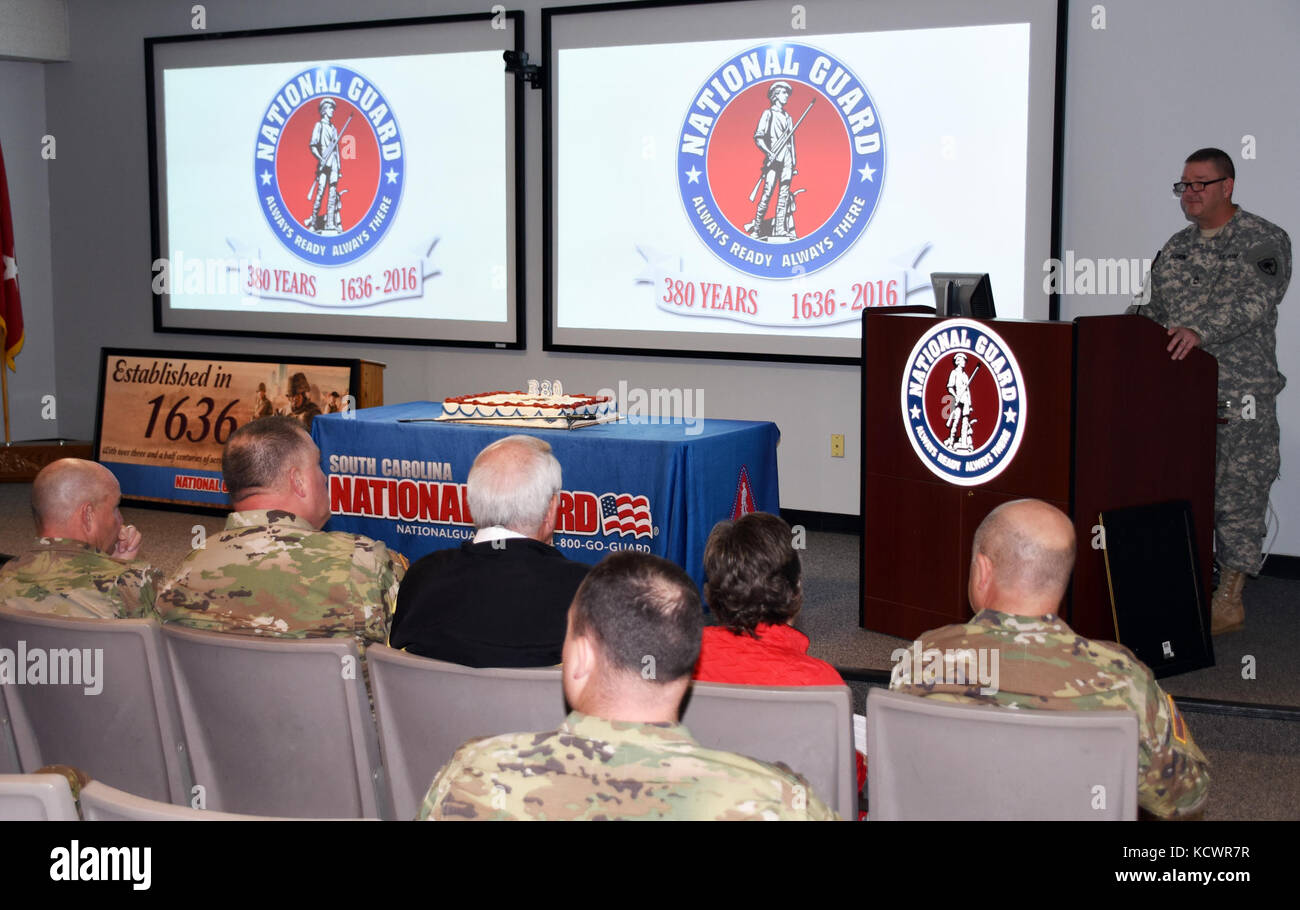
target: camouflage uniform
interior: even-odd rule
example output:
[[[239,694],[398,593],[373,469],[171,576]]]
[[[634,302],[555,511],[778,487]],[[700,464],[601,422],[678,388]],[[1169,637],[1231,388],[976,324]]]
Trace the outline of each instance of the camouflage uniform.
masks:
[[[1269,490],[1280,469],[1279,431],[1274,400],[1287,381],[1278,369],[1276,350],[1277,309],[1287,289],[1292,269],[1290,239],[1283,229],[1238,207],[1236,212],[1214,237],[1205,240],[1195,222],[1177,233],[1165,244],[1151,270],[1149,305],[1128,308],[1164,325],[1189,327],[1200,336],[1202,348],[1219,360],[1219,400],[1228,402],[1228,423],[1219,427],[1217,443],[1215,525],[1217,554],[1221,566],[1254,575],[1259,568]],[[1244,395],[1254,396],[1255,416],[1241,419]]]
[[[1136,712],[1139,727],[1138,794],[1140,807],[1162,818],[1179,817],[1201,810],[1208,794],[1210,764],[1196,744],[1173,700],[1159,688],[1150,670],[1125,648],[1115,643],[1092,641],[1078,635],[1054,614],[1037,617],[1019,616],[992,610],[979,611],[966,625],[951,625],[925,633],[920,640],[922,650],[997,649],[998,673],[993,694],[981,695],[978,680],[968,685],[955,682],[927,681],[920,667],[908,674],[909,661],[895,664],[890,689],[955,702],[988,704],[1017,709],[1075,710],[1128,708]]]
[[[647,724],[610,721],[574,711],[554,732],[506,735],[470,741],[461,747],[432,783],[418,816],[422,820],[835,820],[839,819],[811,790],[804,779],[780,767],[700,746],[681,724]]]
[[[256,510],[230,513],[225,530],[188,555],[176,575],[167,581],[158,598],[163,620],[202,630],[292,638],[309,638],[353,635],[363,650],[367,640],[385,643],[406,561],[400,554],[390,552],[383,543],[348,533],[318,531],[307,522],[286,511]]]
[[[62,538],[38,538],[33,546],[0,568],[0,602],[9,607],[74,618],[135,618],[155,615],[155,596],[163,579],[162,573],[145,562],[119,560],[82,541]]]

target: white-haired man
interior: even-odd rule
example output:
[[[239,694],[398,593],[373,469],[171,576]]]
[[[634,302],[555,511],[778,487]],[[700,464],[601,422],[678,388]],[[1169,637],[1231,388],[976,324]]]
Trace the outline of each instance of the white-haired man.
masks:
[[[467,480],[469,506],[477,528],[474,538],[458,548],[436,551],[414,562],[402,583],[389,644],[420,655],[473,667],[525,667],[553,665],[561,661],[568,608],[589,567],[562,556],[551,544],[557,517],[562,472],[546,441],[517,434],[494,442],[477,455]]]

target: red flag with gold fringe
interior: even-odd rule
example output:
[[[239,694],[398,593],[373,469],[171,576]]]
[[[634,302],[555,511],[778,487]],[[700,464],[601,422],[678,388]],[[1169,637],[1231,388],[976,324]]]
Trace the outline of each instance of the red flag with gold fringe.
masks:
[[[14,357],[20,352],[24,342],[24,329],[17,277],[18,272],[15,258],[13,229],[9,197],[2,150],[0,150],[0,262],[3,268],[0,274],[0,324],[5,329],[4,361],[9,370],[15,369]]]

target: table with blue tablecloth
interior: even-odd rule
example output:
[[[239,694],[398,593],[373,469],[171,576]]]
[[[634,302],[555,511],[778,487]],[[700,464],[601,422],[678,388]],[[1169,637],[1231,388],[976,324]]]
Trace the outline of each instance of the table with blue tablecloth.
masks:
[[[440,422],[400,422],[440,415],[440,402],[413,402],[315,417],[310,431],[322,454],[322,466],[328,478],[332,515],[326,530],[354,532],[378,539],[414,560],[434,550],[454,546],[472,537],[474,529],[465,494],[466,478],[476,454],[497,439],[520,432],[547,440],[564,471],[555,546],[572,559],[594,564],[611,551],[634,549],[663,556],[682,566],[702,586],[702,551],[714,523],[751,511],[780,512],[776,450],[780,432],[774,423],[710,419],[687,422],[645,417],[570,430],[533,429]]]

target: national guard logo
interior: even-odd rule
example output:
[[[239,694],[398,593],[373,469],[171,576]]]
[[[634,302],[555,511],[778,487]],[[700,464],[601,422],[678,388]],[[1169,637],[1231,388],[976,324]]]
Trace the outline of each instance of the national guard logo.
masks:
[[[394,219],[404,183],[403,139],[394,113],[378,87],[346,66],[330,65],[306,69],[279,87],[267,107],[255,140],[254,182],[262,210],[273,233],[289,251],[311,264],[338,267],[364,257],[383,237]]]
[[[920,460],[936,475],[956,485],[975,486],[997,477],[1012,461],[1025,433],[1026,392],[1020,368],[1008,344],[985,324],[967,318],[942,321],[922,335],[912,350],[902,376],[901,395],[903,418],[911,444]]]
[[[751,48],[727,60],[703,81],[684,118],[677,160],[679,189],[686,215],[702,242],[726,264],[758,278],[789,278],[823,269],[845,253],[864,232],[877,206],[884,177],[885,157],[883,131],[867,88],[848,65],[825,52],[804,44],[775,42]]]

